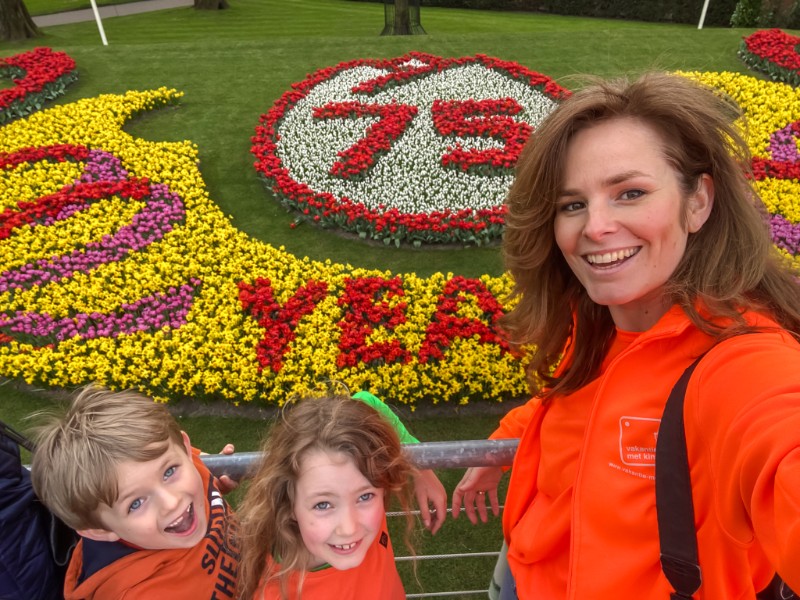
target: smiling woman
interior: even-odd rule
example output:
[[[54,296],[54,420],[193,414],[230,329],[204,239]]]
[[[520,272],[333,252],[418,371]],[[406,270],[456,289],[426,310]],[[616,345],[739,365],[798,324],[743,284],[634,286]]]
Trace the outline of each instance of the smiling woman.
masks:
[[[503,518],[510,571],[501,598],[640,598],[693,597],[698,590],[728,598],[753,598],[778,576],[795,589],[800,589],[800,540],[797,507],[800,503],[800,297],[796,273],[774,248],[749,172],[750,152],[741,134],[740,112],[733,100],[716,90],[675,74],[649,73],[635,80],[595,81],[566,100],[545,119],[526,144],[509,198],[504,251],[519,303],[501,322],[509,328],[512,342],[533,347],[528,373],[537,393],[527,405],[510,411],[492,437],[521,437],[511,473]],[[685,539],[663,526],[662,503],[677,486],[664,485],[657,472],[663,456],[685,464],[688,500]],[[486,515],[486,490],[495,510],[499,468],[471,468],[453,493],[454,512],[465,501],[468,514]],[[667,400],[679,377],[685,385],[685,403],[677,421],[683,453],[664,445]],[[679,538],[680,568],[673,568],[665,546],[670,537]]]
[[[616,326],[627,331],[643,331],[653,326],[669,307],[664,285],[682,260],[689,235],[698,232],[710,215],[714,197],[713,182],[708,174],[699,178],[695,189],[686,190],[687,185],[667,159],[661,135],[646,123],[634,118],[622,118],[601,123],[576,133],[566,154],[562,190],[558,201],[554,223],[555,240],[566,262],[593,302],[607,306]]]

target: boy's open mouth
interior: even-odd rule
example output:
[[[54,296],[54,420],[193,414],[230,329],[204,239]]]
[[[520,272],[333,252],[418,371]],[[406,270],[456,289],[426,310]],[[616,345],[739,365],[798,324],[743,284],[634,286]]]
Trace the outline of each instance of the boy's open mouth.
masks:
[[[193,504],[192,502],[185,512],[177,519],[164,529],[169,533],[175,533],[180,534],[189,531],[195,523],[195,516]]]

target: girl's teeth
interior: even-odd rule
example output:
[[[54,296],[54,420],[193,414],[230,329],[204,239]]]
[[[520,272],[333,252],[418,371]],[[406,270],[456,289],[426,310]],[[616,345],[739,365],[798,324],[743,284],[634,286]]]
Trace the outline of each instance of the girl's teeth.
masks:
[[[345,550],[349,550],[356,546],[355,542],[350,544],[342,545],[336,545],[334,546],[338,549]]]

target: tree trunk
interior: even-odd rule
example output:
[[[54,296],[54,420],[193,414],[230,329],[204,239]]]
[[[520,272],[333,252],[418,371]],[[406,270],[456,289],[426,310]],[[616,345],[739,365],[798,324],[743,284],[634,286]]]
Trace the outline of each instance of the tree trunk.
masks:
[[[212,10],[227,9],[229,6],[226,0],[194,0],[194,8],[202,10]]]
[[[395,0],[394,5],[395,10],[394,29],[394,35],[411,35],[411,28],[409,6],[408,0]]]
[[[41,32],[34,23],[23,1],[24,0],[0,0],[0,40],[5,41],[15,41],[42,36]]]

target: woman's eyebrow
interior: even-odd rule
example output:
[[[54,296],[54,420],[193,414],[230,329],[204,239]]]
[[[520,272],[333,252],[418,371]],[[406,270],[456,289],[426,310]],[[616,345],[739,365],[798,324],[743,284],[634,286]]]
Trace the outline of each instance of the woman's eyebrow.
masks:
[[[602,185],[607,186],[619,184],[637,177],[648,177],[647,173],[637,170],[628,170],[608,177],[602,181]],[[569,188],[567,188],[560,191],[558,195],[559,198],[568,197],[572,197],[580,195],[580,191]]]
[[[611,185],[621,183],[636,177],[647,176],[647,174],[641,171],[637,170],[630,170],[612,176],[608,178],[604,181],[607,185]]]

